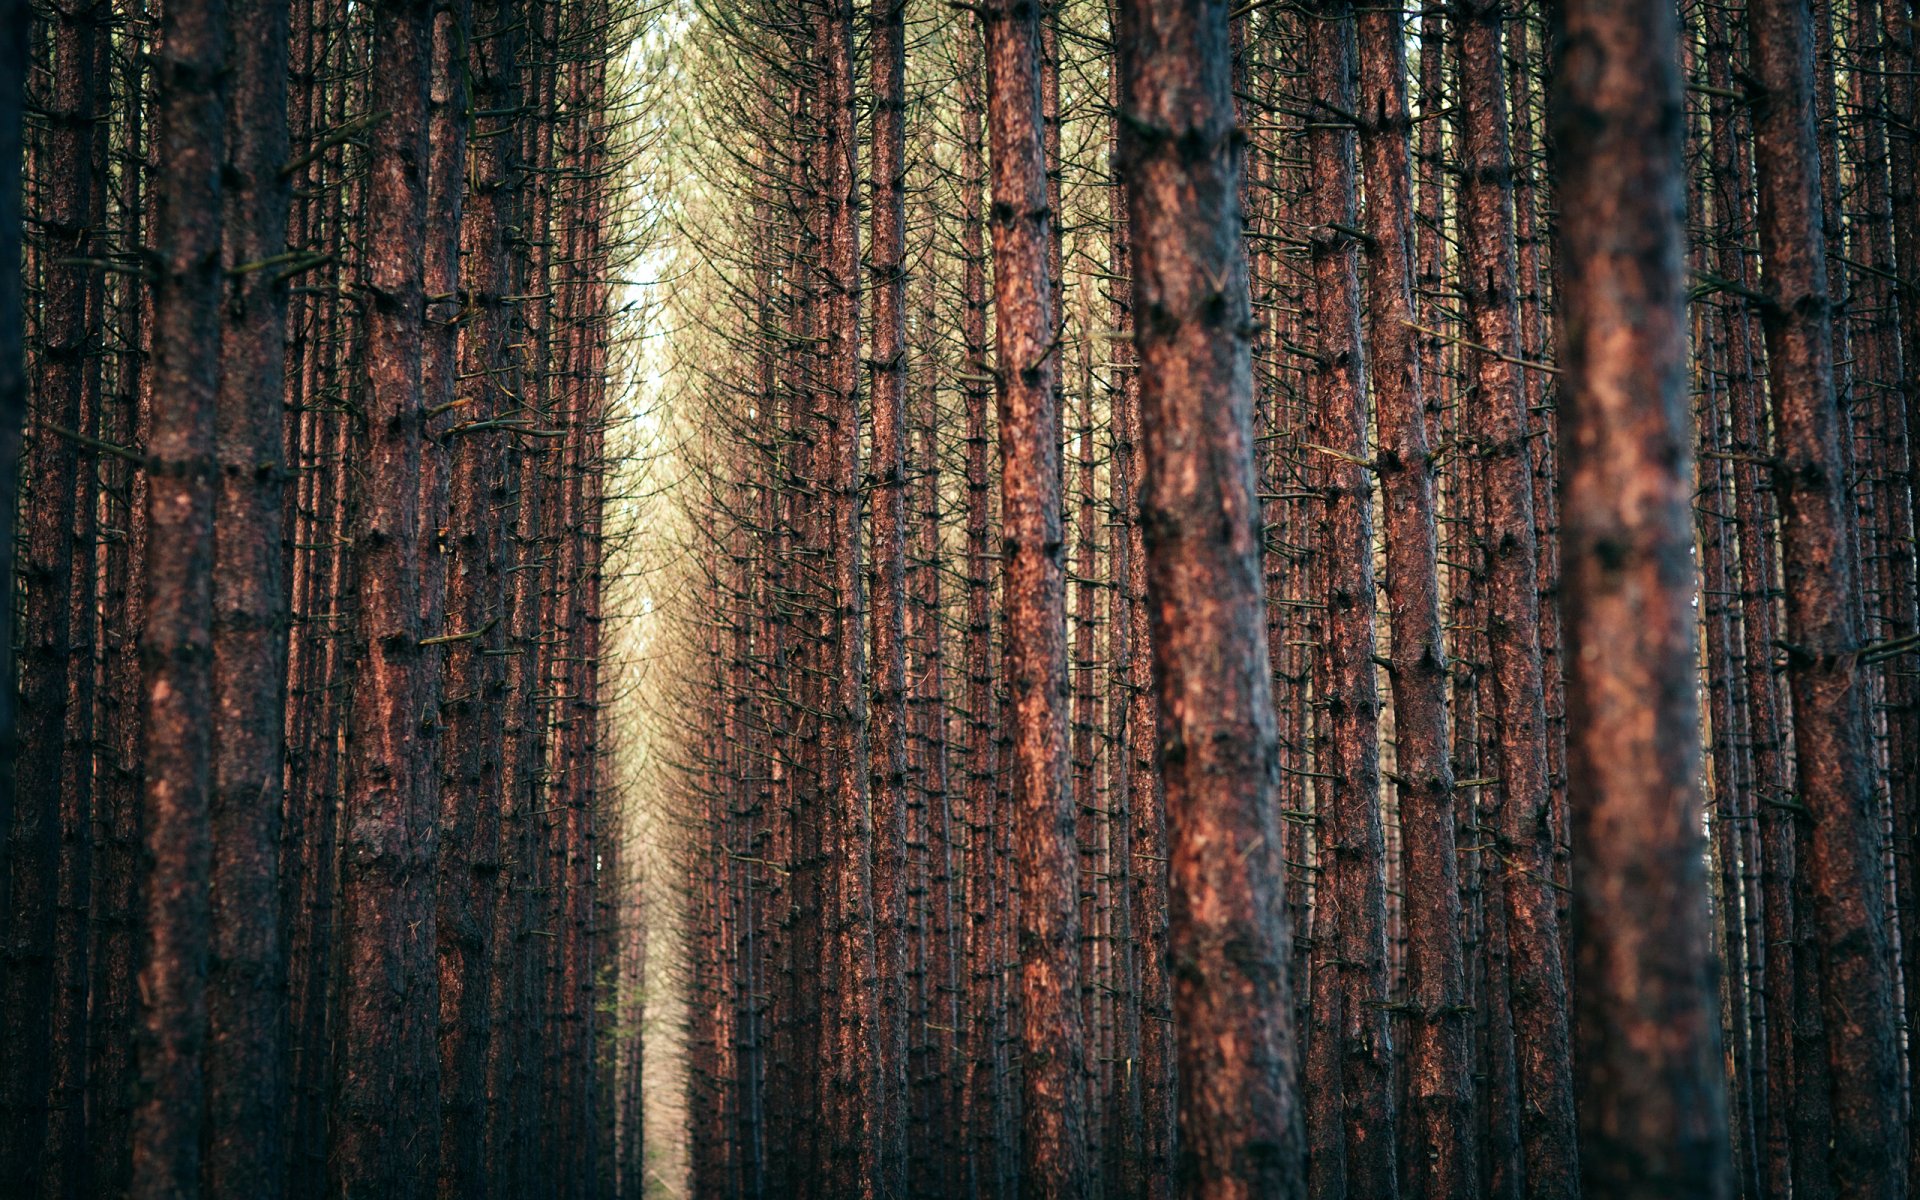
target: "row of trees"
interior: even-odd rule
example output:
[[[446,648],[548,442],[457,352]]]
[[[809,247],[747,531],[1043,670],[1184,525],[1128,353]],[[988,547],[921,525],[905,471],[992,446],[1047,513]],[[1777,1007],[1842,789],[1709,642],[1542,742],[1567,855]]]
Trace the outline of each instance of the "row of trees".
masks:
[[[639,933],[623,916],[617,811],[603,777],[602,640],[609,423],[621,399],[610,383],[613,273],[636,243],[619,201],[634,141],[618,110],[633,82],[622,63],[639,16],[605,0],[268,0],[67,0],[8,5],[0,42],[1,249],[0,460],[11,470],[23,426],[13,603],[17,728],[1,764],[0,1193],[10,1196],[638,1195],[640,1091],[629,987]]]
[[[683,72],[686,270],[674,293],[687,518],[675,664],[649,719],[667,745],[679,837],[693,1187],[698,1195],[1901,1196],[1910,1190],[1916,906],[1911,851],[1920,748],[1910,423],[1916,398],[1915,21],[1906,0],[1568,0],[1542,7],[1464,0],[1419,9],[1312,3],[758,0],[699,6]]]

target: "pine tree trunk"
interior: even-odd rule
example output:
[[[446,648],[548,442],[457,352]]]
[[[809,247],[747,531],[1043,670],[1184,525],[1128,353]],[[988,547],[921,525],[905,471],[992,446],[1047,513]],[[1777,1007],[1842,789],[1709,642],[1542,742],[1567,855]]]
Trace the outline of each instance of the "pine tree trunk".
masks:
[[[1278,816],[1274,803],[1279,769],[1259,565],[1260,512],[1253,477],[1250,319],[1238,207],[1238,153],[1229,84],[1227,5],[1217,2],[1196,6],[1130,1],[1121,5],[1119,68],[1125,75],[1121,167],[1129,191],[1141,411],[1148,474],[1143,482],[1142,521],[1146,536],[1170,844],[1170,945],[1180,1069],[1181,1189],[1188,1196],[1300,1196],[1304,1185]]]
[[[61,1125],[79,1104],[59,1083],[71,1073],[71,1050],[85,1039],[73,1023],[85,1015],[84,945],[89,865],[82,856],[90,834],[90,766],[79,759],[91,735],[90,688],[83,688],[78,662],[91,663],[92,510],[79,445],[98,406],[97,293],[96,208],[106,183],[95,153],[95,120],[105,82],[97,79],[102,9],[95,3],[56,8],[46,19],[50,55],[31,101],[44,123],[31,165],[39,258],[37,338],[24,472],[8,500],[18,505],[18,754],[6,835],[5,970],[0,973],[0,1008],[20,1016],[0,1043],[0,1183],[23,1193],[61,1174],[45,1157],[64,1140]],[[29,53],[31,39],[21,38],[19,53]]]
[[[985,43],[994,283],[996,391],[1001,446],[1008,688],[1011,732],[1013,873],[1019,888],[1017,921],[1022,1101],[1021,1194],[1034,1197],[1080,1196],[1088,1187],[1083,1106],[1084,1048],[1077,994],[1080,942],[1073,811],[1068,775],[1063,496],[1057,389],[1058,351],[1050,276],[1051,228],[1042,108],[1040,12],[1030,0],[1015,0],[981,9]]]
[[[1676,15],[1656,0],[1572,0],[1559,12],[1552,134],[1559,183],[1564,393],[1561,400],[1562,534],[1569,674],[1569,795],[1574,850],[1573,907],[1583,1178],[1587,1195],[1730,1196],[1733,1182],[1711,972],[1699,787],[1687,387],[1682,153],[1684,118]]]
[[[1463,1200],[1479,1193],[1472,1146],[1472,1088],[1461,937],[1461,907],[1447,713],[1448,664],[1439,606],[1434,462],[1426,430],[1426,407],[1411,291],[1413,238],[1405,48],[1398,14],[1370,9],[1355,15],[1360,69],[1359,140],[1366,185],[1367,329],[1379,446],[1376,462],[1384,523],[1392,695],[1399,813],[1405,857],[1408,991],[1409,1185],[1417,1196]]]
[[[1873,813],[1866,744],[1865,681],[1858,668],[1859,627],[1854,608],[1859,565],[1851,538],[1843,424],[1836,404],[1825,241],[1820,213],[1821,171],[1812,125],[1812,28],[1804,0],[1754,0],[1747,18],[1753,75],[1764,92],[1754,111],[1763,289],[1770,299],[1762,306],[1777,446],[1773,486],[1781,508],[1787,602],[1788,673],[1800,800],[1812,816],[1805,875],[1814,892],[1812,940],[1820,952],[1818,986],[1826,1028],[1833,1103],[1831,1162],[1837,1194],[1843,1197],[1896,1196],[1904,1185],[1904,1121],[1884,1100],[1899,1088],[1891,955],[1885,921],[1878,822]]]
[[[372,10],[372,68],[389,115],[373,130],[367,207],[367,319],[364,482],[353,533],[355,674],[350,708],[342,855],[342,1043],[335,1072],[330,1173],[337,1190],[405,1198],[423,1195],[432,1184],[424,1165],[438,1144],[438,1061],[434,1048],[438,1008],[433,893],[437,847],[436,777],[425,770],[431,659],[422,649],[418,597],[421,537],[419,483],[422,466],[425,212],[429,166],[428,123],[432,13],[428,0],[389,0]],[[421,1097],[418,1103],[395,1105],[397,1096]]]
[[[1459,123],[1463,177],[1462,238],[1465,246],[1462,283],[1475,349],[1470,355],[1474,428],[1485,477],[1488,635],[1499,782],[1481,794],[1492,814],[1504,900],[1513,1041],[1522,1098],[1519,1123],[1528,1195],[1550,1200],[1577,1195],[1578,1177],[1565,979],[1554,889],[1544,682],[1540,642],[1540,583],[1525,395],[1514,359],[1519,351],[1515,239],[1502,30],[1506,14],[1500,0],[1459,0],[1453,11],[1460,40]]]
[[[871,248],[872,296],[871,408],[874,491],[869,502],[874,563],[872,793],[874,929],[880,982],[878,1040],[877,1184],[882,1196],[906,1195],[908,890],[906,817],[908,716],[905,653],[906,597],[906,411],[907,366],[906,321],[905,0],[873,0],[869,43],[873,61],[873,119],[871,181],[873,235]]]
[[[199,1194],[207,1008],[210,742],[206,717],[211,710],[216,406],[220,332],[220,250],[227,15],[221,0],[190,0],[165,7],[156,62],[160,164],[155,180],[157,273],[153,336],[155,404],[149,437],[148,552],[142,658],[145,668],[145,849],[151,866],[144,893],[148,930],[147,955],[140,977],[139,1102],[135,1112],[132,1195],[143,1200]]]
[[[284,1188],[285,953],[282,938],[279,864],[286,672],[283,506],[286,455],[284,414],[287,279],[273,261],[286,252],[290,187],[283,167],[289,156],[287,94],[289,15],[285,5],[264,5],[235,12],[226,124],[224,265],[226,273],[215,452],[220,475],[214,500],[212,826],[212,934],[208,996],[210,1031],[207,1059],[208,1187],[213,1196],[273,1198]]]

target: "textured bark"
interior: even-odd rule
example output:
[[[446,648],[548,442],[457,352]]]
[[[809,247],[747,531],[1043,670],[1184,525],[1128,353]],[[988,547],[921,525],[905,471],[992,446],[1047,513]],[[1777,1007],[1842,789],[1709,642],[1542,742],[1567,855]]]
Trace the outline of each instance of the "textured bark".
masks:
[[[1141,979],[1142,957],[1135,908],[1144,868],[1136,858],[1133,826],[1139,806],[1152,798],[1139,796],[1134,761],[1141,751],[1134,739],[1133,717],[1136,700],[1135,677],[1136,617],[1145,599],[1134,594],[1134,548],[1138,527],[1134,463],[1137,453],[1137,377],[1131,366],[1132,310],[1127,196],[1116,178],[1108,187],[1109,250],[1108,311],[1112,328],[1107,396],[1110,418],[1108,481],[1110,518],[1107,621],[1108,701],[1108,765],[1115,966],[1116,1054],[1123,1064],[1108,1143],[1117,1150],[1108,1156],[1107,1189],[1118,1198],[1147,1196],[1147,1163],[1171,1156],[1150,1154],[1145,1101],[1148,1093]],[[1121,134],[1122,75],[1114,70],[1109,78],[1109,100],[1115,110],[1109,124],[1109,157],[1117,152]],[[1154,1123],[1164,1142],[1170,1141],[1173,1125],[1170,1112],[1166,1121]],[[1171,1087],[1157,1089],[1171,1102]]]
[[[1842,425],[1835,398],[1832,331],[1820,202],[1821,172],[1812,119],[1812,36],[1808,6],[1799,0],[1755,0],[1747,21],[1753,76],[1762,89],[1754,113],[1765,336],[1777,446],[1773,482],[1781,509],[1787,601],[1788,666],[1800,800],[1812,815],[1804,872],[1818,898],[1811,911],[1832,1088],[1832,1166],[1836,1195],[1897,1196],[1904,1191],[1903,1119],[1885,1100],[1899,1088],[1891,954],[1885,920],[1878,821],[1873,809],[1866,746],[1866,682],[1858,667],[1859,628],[1854,609],[1859,566],[1849,531]]]
[[[905,656],[906,590],[906,323],[905,0],[873,0],[869,43],[873,59],[872,210],[872,327],[871,378],[872,466],[871,531],[874,559],[872,793],[874,925],[880,988],[877,1030],[879,1086],[877,1187],[881,1196],[906,1196],[907,989],[907,690]]]
[[[1170,951],[1180,1063],[1180,1187],[1186,1196],[1299,1196],[1304,1185],[1276,787],[1279,767],[1259,571],[1259,509],[1253,475],[1250,315],[1238,209],[1239,145],[1229,90],[1227,7],[1130,1],[1121,5],[1119,68],[1125,75],[1121,167],[1130,198],[1142,426],[1148,469],[1142,496],[1170,846]]]
[[[1478,1193],[1472,1138],[1472,1090],[1461,934],[1461,908],[1447,711],[1448,664],[1439,608],[1434,460],[1427,436],[1425,398],[1412,301],[1413,235],[1405,49],[1399,14],[1370,8],[1355,15],[1360,72],[1359,138],[1366,189],[1367,330],[1379,447],[1377,461],[1386,548],[1386,580],[1399,816],[1404,857],[1407,938],[1409,1161],[1403,1165],[1413,1195],[1462,1200]]]
[[[141,924],[138,911],[141,881],[141,776],[142,681],[138,645],[144,571],[146,478],[134,463],[116,458],[105,462],[103,521],[124,531],[120,539],[105,538],[102,569],[102,754],[94,943],[88,954],[93,975],[89,1005],[87,1121],[94,1196],[124,1197],[130,1184],[133,1092],[133,1035]],[[124,276],[111,304],[121,349],[110,394],[103,395],[101,438],[118,445],[144,445],[149,357],[145,352],[152,292],[143,282]],[[147,69],[139,59],[126,55],[118,65],[125,103],[118,145],[129,160],[143,159],[150,141],[146,118]],[[145,168],[122,170],[114,209],[120,228],[118,251],[125,260],[137,256],[149,222]],[[142,14],[134,27],[144,36],[148,28]]]
[[[159,169],[154,188],[158,261],[154,313],[154,395],[168,400],[154,408],[147,447],[149,475],[146,601],[141,647],[145,683],[144,844],[150,866],[144,892],[149,937],[139,985],[141,1004],[137,1052],[140,1099],[134,1115],[132,1195],[143,1200],[199,1195],[207,1012],[210,741],[206,716],[211,709],[216,406],[220,337],[220,235],[227,14],[221,0],[190,0],[165,7],[156,62]]]
[[[496,115],[469,131],[467,112],[511,114],[518,96],[519,5],[484,1],[463,14],[458,8],[435,16],[428,204],[441,218],[429,218],[431,291],[460,305],[435,304],[445,328],[422,383],[432,383],[427,410],[455,404],[439,434],[448,474],[440,539],[446,558],[440,627],[424,613],[431,636],[460,638],[445,651],[438,712],[442,724],[439,811],[441,845],[436,912],[442,1117],[438,1190],[447,1198],[487,1195],[487,1057],[493,1025],[492,976],[510,965],[495,962],[496,902],[501,872],[500,813],[491,801],[497,794],[504,714],[502,529],[497,508],[507,441],[498,429],[467,428],[510,418],[514,408],[506,294],[511,291],[506,243],[516,184],[511,117]],[[453,349],[457,372],[439,358]]]
[[[1764,477],[1767,450],[1756,321],[1745,295],[1737,302],[1729,298],[1724,310],[1724,368],[1728,398],[1733,515],[1738,538],[1737,589],[1745,713],[1753,807],[1757,810],[1760,840],[1759,869],[1763,930],[1758,964],[1768,1011],[1763,1052],[1765,1064],[1764,1120],[1756,1125],[1762,1186],[1769,1195],[1787,1195],[1797,1157],[1802,1171],[1824,1164],[1824,1154],[1803,1148],[1825,1143],[1824,1122],[1814,1122],[1825,1102],[1820,1088],[1796,1084],[1793,1068],[1795,919],[1793,898],[1795,819],[1787,798],[1789,767],[1778,678],[1773,670],[1754,669],[1776,654],[1775,539],[1771,496]],[[1743,250],[1753,235],[1751,144],[1733,101],[1716,97],[1708,107],[1708,134],[1712,152],[1712,206],[1720,234],[1713,249],[1713,271],[1733,287],[1753,293],[1752,257]],[[1729,38],[1728,15],[1711,6],[1705,10],[1705,61],[1709,86],[1731,89],[1737,49]]]
[[[859,414],[860,322],[858,170],[852,0],[827,0],[816,19],[821,115],[821,193],[824,371],[820,483],[826,496],[825,543],[831,563],[825,636],[830,657],[825,838],[829,839],[830,923],[837,1010],[833,1028],[833,1089],[828,1106],[829,1187],[842,1196],[872,1196],[880,1186],[881,1147],[876,1136],[885,1122],[878,1064],[880,983],[876,973],[872,864],[874,831],[869,789],[869,736],[866,686],[865,589],[860,531],[861,447]]]
[[[286,659],[283,516],[285,349],[287,282],[281,270],[267,264],[285,253],[289,202],[287,90],[289,15],[285,5],[248,6],[234,13],[226,119],[224,298],[215,451],[219,480],[214,502],[211,946],[208,983],[207,1108],[207,1186],[213,1196],[276,1198],[284,1186],[285,958],[282,939],[279,865]]]
[[[1137,1143],[1137,1188],[1127,1194],[1160,1199],[1173,1194],[1177,1124],[1177,1069],[1167,945],[1167,831],[1164,788],[1159,765],[1159,735],[1148,602],[1148,569],[1139,499],[1146,454],[1140,426],[1139,376],[1132,353],[1135,315],[1132,280],[1131,203],[1123,180],[1114,182],[1112,301],[1115,319],[1113,354],[1120,380],[1115,397],[1115,460],[1112,466],[1118,529],[1114,583],[1125,609],[1123,740],[1115,746],[1118,766],[1126,775],[1129,892],[1126,902],[1133,943],[1132,1020],[1138,1031],[1137,1077],[1141,1132]],[[1116,64],[1112,81],[1114,163],[1124,146],[1129,78]],[[1116,2],[1110,9],[1117,30],[1120,13]]]
[[[21,1015],[0,1045],[0,1184],[24,1192],[62,1177],[61,1164],[46,1157],[63,1146],[65,1122],[80,1109],[78,1093],[68,1095],[75,1047],[84,1048],[85,962],[90,807],[90,676],[77,665],[91,660],[92,511],[77,436],[87,436],[99,395],[96,212],[106,182],[95,154],[94,126],[104,81],[97,79],[103,8],[87,3],[53,9],[46,20],[49,57],[32,99],[46,125],[33,154],[40,257],[32,405],[23,484],[8,494],[20,514],[18,689],[19,753],[6,833],[5,970],[0,973],[0,1007]]]
[[[1560,9],[1551,130],[1559,184],[1564,392],[1561,400],[1562,534],[1569,672],[1569,796],[1573,838],[1573,932],[1583,1183],[1587,1195],[1730,1196],[1733,1182],[1711,973],[1699,787],[1686,373],[1682,89],[1675,13],[1655,0],[1573,0]]]
[[[1920,345],[1920,132],[1919,33],[1911,0],[1882,0],[1881,13],[1886,32],[1889,166],[1895,273],[1903,282],[1895,293],[1899,311],[1899,341],[1902,357],[1899,383],[1907,426],[1909,487],[1920,477]],[[1905,720],[1912,731],[1908,745],[1912,757],[1890,763],[1893,794],[1897,893],[1899,908],[1907,1038],[1907,1075],[1910,1100],[1909,1121],[1916,1119],[1910,1099],[1916,1080],[1920,1080],[1920,1039],[1910,1032],[1920,1028],[1920,863],[1915,856],[1916,833],[1920,828],[1920,687],[1908,681],[1907,710],[1890,712],[1889,721]],[[1909,1131],[1908,1194],[1920,1193],[1920,1145]]]
[[[1512,175],[1502,51],[1504,7],[1499,0],[1459,0],[1452,12],[1459,39],[1459,125],[1462,165],[1463,289],[1473,342],[1480,348],[1470,351],[1474,439],[1483,462],[1486,510],[1488,646],[1499,782],[1481,794],[1496,836],[1508,942],[1507,987],[1521,1097],[1519,1123],[1528,1195],[1549,1199],[1577,1194],[1578,1176],[1565,979],[1552,874],[1551,800],[1540,632],[1540,574],[1533,512],[1531,459],[1525,397],[1515,360],[1519,346]]]
[[[430,1189],[433,1147],[437,1146],[439,1066],[433,1043],[438,1013],[433,892],[438,816],[426,755],[430,660],[420,647],[420,494],[424,408],[421,374],[425,300],[423,288],[432,7],[426,0],[391,0],[371,13],[373,69],[390,115],[373,130],[366,214],[368,253],[364,484],[353,531],[355,676],[350,709],[342,850],[341,1045],[335,1071],[329,1171],[335,1193],[415,1197]],[[397,1096],[419,1097],[419,1102],[395,1105]]]
[[[280,406],[286,363],[286,283],[277,270],[259,265],[285,251],[288,207],[286,104],[288,13],[282,5],[237,12],[231,29],[237,51],[228,80],[224,258],[228,276],[215,440],[219,485],[213,504],[213,880],[213,937],[207,984],[207,1186],[215,1195],[276,1196],[284,1184],[284,1065],[286,1030],[280,997],[286,986],[286,959],[280,943],[280,879],[278,871],[286,642],[280,525],[284,460]]]
[[[23,128],[30,24],[28,0],[7,0],[0,10],[0,578],[13,579],[21,449],[27,409],[22,257]],[[16,796],[14,767],[18,754],[16,697],[13,687],[0,687],[0,836],[11,830]],[[0,679],[14,679],[14,617],[12,604],[0,606]],[[0,846],[0,897],[10,896],[11,858],[8,847]]]
[[[985,45],[994,283],[996,393],[1001,453],[1007,649],[1005,671],[1010,703],[1013,867],[1020,888],[1017,922],[1022,1100],[1020,1194],[1033,1198],[1083,1196],[1090,1186],[1083,1113],[1084,1049],[1077,994],[1080,939],[1072,800],[1069,786],[1062,473],[1057,391],[1058,352],[1049,265],[1051,230],[1041,103],[1041,14],[1033,0],[1009,0],[981,9]]]
[[[1309,1054],[1328,1056],[1328,1096],[1308,1114],[1309,1125],[1338,1121],[1344,1143],[1338,1171],[1313,1170],[1329,1196],[1341,1190],[1391,1200],[1398,1192],[1392,1053],[1386,1018],[1387,983],[1384,838],[1381,820],[1371,477],[1368,466],[1367,359],[1361,336],[1362,299],[1357,271],[1355,133],[1345,115],[1354,112],[1354,34],[1351,7],[1342,0],[1323,0],[1305,21],[1308,82],[1315,108],[1333,119],[1309,121],[1312,307],[1317,333],[1306,383],[1321,501],[1315,523],[1325,609],[1314,683],[1327,737],[1315,750],[1320,783],[1315,810],[1323,861],[1314,936],[1329,974],[1326,1009],[1317,1004]]]
[[[960,175],[964,437],[965,547],[965,809],[968,826],[967,945],[970,1021],[966,1125],[978,1187],[993,1188],[1006,1151],[996,1132],[1008,1099],[996,1061],[1003,1019],[991,931],[997,877],[991,838],[997,822],[993,737],[999,722],[992,643],[992,486],[989,470],[989,388],[984,161],[982,151],[984,97],[979,76],[978,42],[968,33],[960,119]]]

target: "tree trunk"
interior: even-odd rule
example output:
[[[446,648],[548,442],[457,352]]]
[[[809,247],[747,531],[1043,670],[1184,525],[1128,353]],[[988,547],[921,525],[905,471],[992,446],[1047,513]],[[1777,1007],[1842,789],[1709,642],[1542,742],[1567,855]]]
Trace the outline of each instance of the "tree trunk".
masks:
[[[869,43],[873,59],[872,210],[872,306],[871,407],[874,492],[870,501],[874,561],[872,797],[873,813],[873,905],[880,988],[877,1034],[878,1043],[877,1186],[882,1196],[906,1196],[907,1012],[907,754],[908,720],[905,657],[906,591],[906,321],[905,0],[873,0]]]
[[[1762,90],[1754,114],[1764,303],[1762,307],[1777,447],[1773,486],[1781,508],[1787,589],[1787,666],[1801,802],[1812,815],[1805,874],[1816,895],[1811,932],[1821,960],[1818,982],[1827,1035],[1833,1104],[1831,1162],[1838,1196],[1898,1196],[1904,1189],[1904,1124],[1898,1107],[1885,1101],[1899,1089],[1891,953],[1885,920],[1878,818],[1874,814],[1867,758],[1865,677],[1858,672],[1859,629],[1854,609],[1859,566],[1851,539],[1842,425],[1835,399],[1825,237],[1820,214],[1821,174],[1812,121],[1812,30],[1805,0],[1753,0],[1747,20],[1753,75]]]
[[[1691,537],[1682,153],[1684,119],[1676,14],[1657,0],[1572,0],[1560,10],[1551,131],[1562,213],[1558,248],[1562,282],[1562,535],[1569,673],[1569,797],[1574,849],[1573,944],[1577,977],[1583,1185],[1587,1194],[1629,1197],[1730,1196],[1733,1179],[1711,974],[1700,806]]]
[[[1042,114],[1040,12],[1032,0],[1010,0],[981,9],[985,43],[996,332],[995,373],[1001,450],[1007,639],[1006,669],[1012,732],[1013,870],[1019,886],[1017,918],[1022,1099],[1021,1193],[1032,1198],[1081,1196],[1089,1186],[1083,1115],[1084,1048],[1077,995],[1080,941],[1073,813],[1068,774],[1063,495],[1056,380],[1058,353],[1049,266],[1051,227]]]
[[[1342,116],[1308,123],[1311,169],[1313,312],[1318,331],[1307,375],[1308,404],[1318,445],[1306,448],[1316,456],[1321,499],[1316,524],[1325,622],[1316,663],[1315,694],[1327,723],[1328,741],[1315,760],[1321,783],[1316,810],[1325,866],[1319,882],[1328,938],[1325,959],[1337,997],[1331,1013],[1316,1011],[1315,1055],[1327,1055],[1337,1075],[1332,1106],[1317,1106],[1308,1119],[1338,1122],[1344,1137],[1344,1189],[1389,1200],[1398,1192],[1392,1054],[1386,1019],[1387,987],[1384,838],[1379,807],[1379,701],[1377,692],[1371,479],[1368,467],[1367,362],[1361,335],[1361,298],[1357,267],[1354,131]],[[1342,0],[1323,0],[1305,22],[1308,83],[1316,109],[1332,115],[1354,112],[1354,43],[1352,9]]]
[[[141,1200],[196,1196],[200,1191],[209,944],[209,823],[210,741],[206,716],[211,711],[216,409],[220,336],[220,264],[227,16],[222,0],[190,0],[165,7],[156,62],[158,108],[156,145],[163,155],[154,188],[157,260],[153,336],[155,405],[147,449],[149,470],[147,582],[141,655],[145,666],[145,847],[150,866],[145,891],[149,943],[140,979],[141,1025],[137,1045],[141,1099],[135,1112],[132,1194]]]
[[[85,1043],[72,1023],[85,1013],[84,925],[88,909],[87,864],[78,857],[90,835],[90,765],[77,760],[92,730],[76,663],[91,660],[91,496],[81,466],[80,443],[98,401],[97,291],[96,205],[105,182],[95,155],[94,129],[103,81],[97,80],[101,8],[90,0],[48,14],[50,57],[32,100],[45,123],[28,170],[35,177],[39,256],[37,339],[23,485],[8,492],[19,518],[18,754],[5,865],[5,971],[0,973],[0,1009],[21,1015],[0,1044],[0,1184],[24,1192],[61,1174],[46,1155],[64,1139],[59,1125],[78,1104],[57,1082],[71,1072],[72,1045]],[[28,54],[32,39],[22,37],[19,53]]]
[[[1125,74],[1121,166],[1131,202],[1137,349],[1146,463],[1143,502],[1170,844],[1170,944],[1179,1057],[1182,1193],[1193,1197],[1300,1196],[1304,1185],[1276,787],[1279,767],[1259,567],[1260,512],[1253,476],[1250,316],[1238,207],[1238,147],[1229,83],[1227,5],[1219,0],[1198,6],[1130,0],[1120,6],[1119,69]]]
[[[284,1186],[285,955],[282,942],[279,862],[286,660],[283,515],[286,276],[270,262],[285,252],[289,201],[287,92],[289,17],[286,5],[265,5],[236,11],[226,121],[224,262],[226,278],[215,449],[220,481],[214,498],[212,826],[212,934],[208,996],[210,1031],[207,1056],[208,1188],[216,1197],[276,1197]]]
[[[1474,343],[1471,354],[1474,439],[1483,462],[1486,510],[1488,636],[1499,782],[1481,795],[1492,815],[1504,898],[1513,1040],[1521,1097],[1519,1124],[1528,1195],[1550,1200],[1577,1195],[1578,1175],[1565,981],[1554,891],[1544,681],[1540,643],[1540,579],[1532,496],[1532,473],[1525,397],[1515,360],[1518,350],[1515,238],[1501,26],[1507,15],[1501,0],[1457,0],[1453,12],[1460,39],[1459,124],[1463,178],[1462,237],[1465,247],[1462,284]]]
[[[1356,14],[1360,74],[1359,139],[1366,186],[1367,329],[1379,446],[1376,462],[1384,524],[1395,757],[1406,889],[1409,1125],[1407,1176],[1414,1196],[1463,1200],[1479,1193],[1472,1146],[1472,1087],[1461,937],[1461,909],[1447,710],[1448,664],[1439,606],[1434,462],[1427,435],[1425,392],[1415,331],[1411,281],[1414,223],[1411,193],[1405,47],[1398,14],[1369,8]]]
[[[330,1175],[336,1193],[418,1197],[432,1184],[424,1159],[438,1143],[438,1062],[433,1043],[438,1010],[433,893],[437,840],[436,777],[425,771],[430,665],[421,647],[418,601],[421,537],[419,479],[422,469],[425,210],[429,167],[428,116],[432,13],[429,0],[385,0],[372,11],[372,68],[389,116],[373,129],[367,206],[367,320],[364,482],[353,533],[355,674],[349,720],[342,873],[342,1040],[335,1078]],[[420,1097],[417,1103],[394,1105],[397,1096]]]

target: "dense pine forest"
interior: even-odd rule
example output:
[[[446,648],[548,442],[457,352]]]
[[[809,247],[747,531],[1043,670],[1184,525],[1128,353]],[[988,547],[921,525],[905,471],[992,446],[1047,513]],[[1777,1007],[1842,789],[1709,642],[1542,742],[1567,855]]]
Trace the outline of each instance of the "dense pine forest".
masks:
[[[1919,1198],[1920,573],[1914,519],[1920,360],[1920,21],[1906,0],[949,0],[0,0],[0,573],[0,1048],[0,1198],[1234,1198]]]

